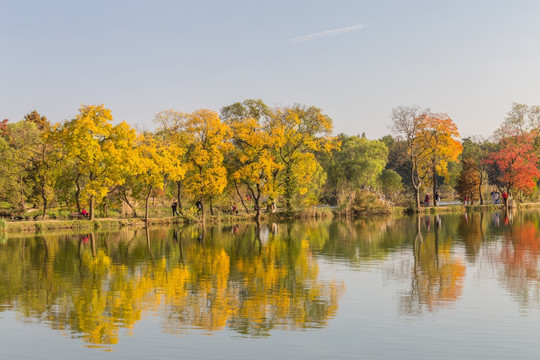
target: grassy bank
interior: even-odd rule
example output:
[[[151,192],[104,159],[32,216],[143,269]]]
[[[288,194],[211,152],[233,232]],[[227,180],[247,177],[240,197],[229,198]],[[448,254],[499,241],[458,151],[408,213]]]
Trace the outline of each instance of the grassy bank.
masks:
[[[0,219],[0,234],[24,232],[38,232],[58,230],[80,231],[103,230],[116,230],[126,228],[144,228],[146,224],[143,218],[105,218],[92,221],[86,220],[42,220],[8,221]],[[360,217],[373,216],[379,214],[368,212],[360,215],[342,214],[339,210],[326,207],[314,207],[307,210],[290,214],[285,212],[261,214],[261,221],[278,221],[298,219],[330,219],[334,217]],[[503,205],[449,205],[451,206],[423,207],[418,212],[426,214],[463,213],[463,212],[504,210]],[[219,213],[215,215],[205,215],[204,222],[210,224],[248,222],[254,221],[255,212],[241,212],[237,214]],[[149,226],[163,226],[177,224],[195,223],[202,222],[202,217],[187,216],[177,217],[155,217],[149,219]],[[400,215],[414,212],[414,210],[403,207],[392,207],[390,213],[385,212],[384,214]],[[540,203],[521,203],[512,209],[540,208]]]
[[[73,230],[77,231],[82,230],[112,229],[133,228],[141,228],[146,226],[144,220],[139,218],[121,219],[97,219],[93,221],[85,220],[53,220],[31,221],[21,221],[5,222],[4,231],[9,233],[22,232],[38,232],[52,230]],[[186,219],[178,217],[170,217],[168,218],[155,218],[149,219],[149,226],[168,225],[182,223],[186,223]]]
[[[498,205],[486,204],[484,205],[477,204],[473,205],[456,205],[433,207],[422,207],[418,212],[425,213],[454,213],[461,212],[484,211],[497,211],[504,210],[504,205],[500,204]],[[517,203],[510,206],[510,210],[524,209],[533,208],[540,208],[540,203]]]
[[[127,228],[143,228],[146,226],[144,218],[104,218],[91,221],[89,220],[38,220],[12,221],[0,220],[0,233],[37,232],[56,230],[85,231],[104,229],[108,229],[113,230]],[[237,215],[224,214],[212,215],[205,215],[204,222],[209,224],[226,223],[236,223],[254,220],[254,213],[241,213]],[[176,224],[185,224],[203,222],[201,217],[178,216],[180,217],[163,217],[149,218],[148,226],[164,226]],[[262,215],[261,220],[269,219],[266,215]]]

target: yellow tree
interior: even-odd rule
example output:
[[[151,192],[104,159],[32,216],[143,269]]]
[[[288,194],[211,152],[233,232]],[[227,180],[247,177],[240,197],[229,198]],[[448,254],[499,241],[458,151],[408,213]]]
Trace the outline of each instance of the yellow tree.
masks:
[[[319,109],[315,107],[308,107],[299,105],[275,110],[269,130],[275,142],[277,155],[283,167],[283,171],[280,172],[280,182],[286,203],[287,211],[291,212],[293,207],[292,203],[293,197],[297,194],[305,194],[308,190],[314,173],[310,172],[317,167],[315,156],[309,156],[317,151],[330,151],[336,143],[332,141],[332,120]]]
[[[213,212],[211,200],[214,196],[222,193],[227,183],[227,173],[224,163],[224,153],[233,146],[228,141],[230,137],[230,128],[225,124],[221,120],[217,113],[211,110],[201,109],[187,115],[184,123],[180,140],[183,141],[186,149],[187,163],[185,187],[188,191],[199,199],[202,205],[202,214],[204,219],[204,199],[210,199],[210,211]]]
[[[429,112],[429,109],[421,110],[417,107],[412,107],[400,106],[393,109],[390,116],[392,123],[391,128],[399,140],[403,140],[407,148],[407,163],[412,186],[414,188],[416,208],[419,209],[420,205],[420,189],[424,184],[424,179],[419,171],[419,163],[428,149],[425,141],[423,142],[419,141],[419,135],[421,127],[421,115]]]
[[[81,191],[81,196],[88,200],[89,206],[90,219],[93,220],[95,216],[94,206],[106,196],[110,188],[123,182],[128,171],[132,165],[133,144],[136,136],[135,130],[129,127],[128,123],[122,122],[117,125],[113,125],[111,111],[102,105],[83,105],[74,119],[63,124],[61,128],[61,137],[68,160],[73,160],[78,172],[87,179]]]
[[[425,113],[420,115],[420,123],[418,140],[420,143],[420,147],[426,149],[418,164],[421,177],[426,178],[426,184],[431,184],[433,189],[433,203],[436,207],[435,199],[437,191],[437,175],[448,178],[448,163],[458,161],[458,157],[463,152],[463,147],[460,141],[458,140],[460,136],[457,127],[450,117],[446,114],[438,113]]]
[[[160,142],[155,136],[149,133],[145,133],[140,136],[137,142],[136,150],[134,156],[134,165],[132,170],[135,174],[135,183],[140,184],[140,192],[144,198],[145,202],[145,222],[148,223],[148,203],[153,190],[158,189],[162,191],[165,183],[165,177],[169,176],[174,179],[181,179],[184,175],[185,171],[181,164],[182,150],[178,147],[170,147],[165,143]]]
[[[268,196],[271,200],[276,198],[276,175],[283,166],[276,161],[276,136],[269,131],[271,111],[261,100],[246,100],[242,103],[236,103],[222,109],[222,116],[231,128],[234,147],[229,154],[227,162],[231,172],[231,176],[238,194],[243,202],[238,186],[239,181],[247,187],[253,198],[257,219],[260,218],[261,198]]]
[[[436,173],[446,175],[448,162],[456,160],[462,150],[461,144],[456,139],[459,135],[457,128],[450,118],[445,114],[434,114],[428,109],[422,110],[417,107],[408,107],[400,106],[392,110],[391,119],[392,123],[391,127],[397,137],[406,143],[408,162],[412,185],[415,193],[416,208],[420,208],[420,190],[426,183],[430,183]]]
[[[180,211],[182,211],[182,193],[185,171],[187,163],[190,140],[188,135],[185,131],[185,125],[189,115],[172,110],[166,110],[159,113],[155,116],[154,121],[158,126],[156,134],[160,139],[160,143],[164,144],[173,153],[179,154],[177,161],[175,161],[176,167],[173,167],[168,175],[167,180],[176,183],[176,198]],[[174,175],[182,173],[181,176]]]

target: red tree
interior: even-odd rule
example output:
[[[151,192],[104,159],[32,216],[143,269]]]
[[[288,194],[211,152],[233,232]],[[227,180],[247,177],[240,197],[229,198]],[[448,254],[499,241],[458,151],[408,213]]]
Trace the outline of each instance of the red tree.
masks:
[[[507,193],[509,193],[513,190],[517,190],[529,193],[533,190],[536,184],[536,180],[540,177],[540,171],[538,167],[538,158],[534,151],[533,142],[533,137],[529,134],[524,134],[502,139],[500,143],[500,149],[492,154],[488,161],[497,167],[499,171],[499,177],[498,182],[505,186]]]

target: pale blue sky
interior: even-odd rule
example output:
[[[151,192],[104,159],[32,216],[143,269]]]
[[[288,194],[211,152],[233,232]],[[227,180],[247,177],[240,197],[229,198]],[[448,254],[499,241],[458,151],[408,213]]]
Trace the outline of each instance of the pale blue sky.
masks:
[[[152,118],[159,111],[171,108],[187,112],[202,108],[215,109],[248,98],[260,98],[270,105],[286,105],[298,103],[320,107],[333,118],[336,133],[358,134],[366,131],[368,138],[377,138],[389,133],[389,115],[392,108],[401,105],[415,105],[450,114],[463,136],[478,135],[488,136],[499,126],[513,101],[540,106],[540,1],[278,1],[100,1],[52,1],[0,0],[0,119],[19,120],[34,108],[54,122],[73,118],[81,104],[104,104],[111,109],[116,120],[123,120],[140,128],[153,129]],[[290,41],[301,36],[350,27],[364,24],[349,32],[336,32],[299,42]]]

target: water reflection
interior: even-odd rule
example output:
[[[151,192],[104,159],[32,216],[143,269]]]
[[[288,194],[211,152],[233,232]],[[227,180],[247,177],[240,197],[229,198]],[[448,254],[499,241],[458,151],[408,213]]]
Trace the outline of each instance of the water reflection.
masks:
[[[431,227],[432,216],[423,216],[427,231],[423,234],[421,223],[421,217],[418,215],[416,234],[413,241],[413,259],[409,270],[411,275],[409,292],[400,297],[400,310],[407,314],[420,314],[425,306],[429,312],[449,304],[455,301],[461,296],[465,271],[465,266],[462,260],[451,253],[452,237],[447,231],[443,231],[440,216],[435,216],[435,227]]]
[[[292,226],[285,226],[284,232],[278,232],[276,223],[222,227],[195,227],[112,233],[92,233],[77,235],[51,235],[7,240],[0,249],[1,280],[4,285],[0,289],[0,304],[8,304],[2,310],[10,309],[18,312],[28,319],[36,319],[58,330],[67,330],[91,346],[109,347],[117,342],[122,328],[129,332],[145,313],[161,314],[165,331],[179,334],[193,328],[211,332],[228,328],[243,334],[253,336],[266,336],[273,329],[323,328],[329,319],[336,314],[339,299],[345,287],[341,282],[319,280],[318,266],[307,239]]]
[[[182,228],[37,236],[5,239],[0,245],[0,311],[15,311],[28,321],[37,321],[81,339],[89,346],[110,349],[147,314],[158,315],[165,333],[183,334],[195,328],[207,334],[223,330],[231,330],[244,336],[267,336],[277,330],[324,328],[338,313],[338,305],[345,292],[345,283],[319,272],[320,261],[324,259],[327,269],[344,266],[356,272],[379,270],[384,274],[380,282],[392,287],[396,298],[397,314],[419,316],[445,309],[454,312],[454,304],[465,296],[464,285],[471,270],[478,281],[493,280],[523,308],[540,305],[540,271],[538,267],[540,248],[540,215],[530,211],[507,215],[503,212],[367,219],[354,221],[328,221],[285,223],[261,223],[220,226],[197,226]],[[382,294],[373,293],[374,301]]]
[[[491,253],[494,263],[504,265],[501,267],[497,267],[499,278],[506,288],[522,306],[540,305],[540,281],[539,263],[540,241],[539,218],[536,214],[526,213],[522,213],[515,217],[507,218],[504,222],[506,225],[502,234],[503,240],[500,247]]]

